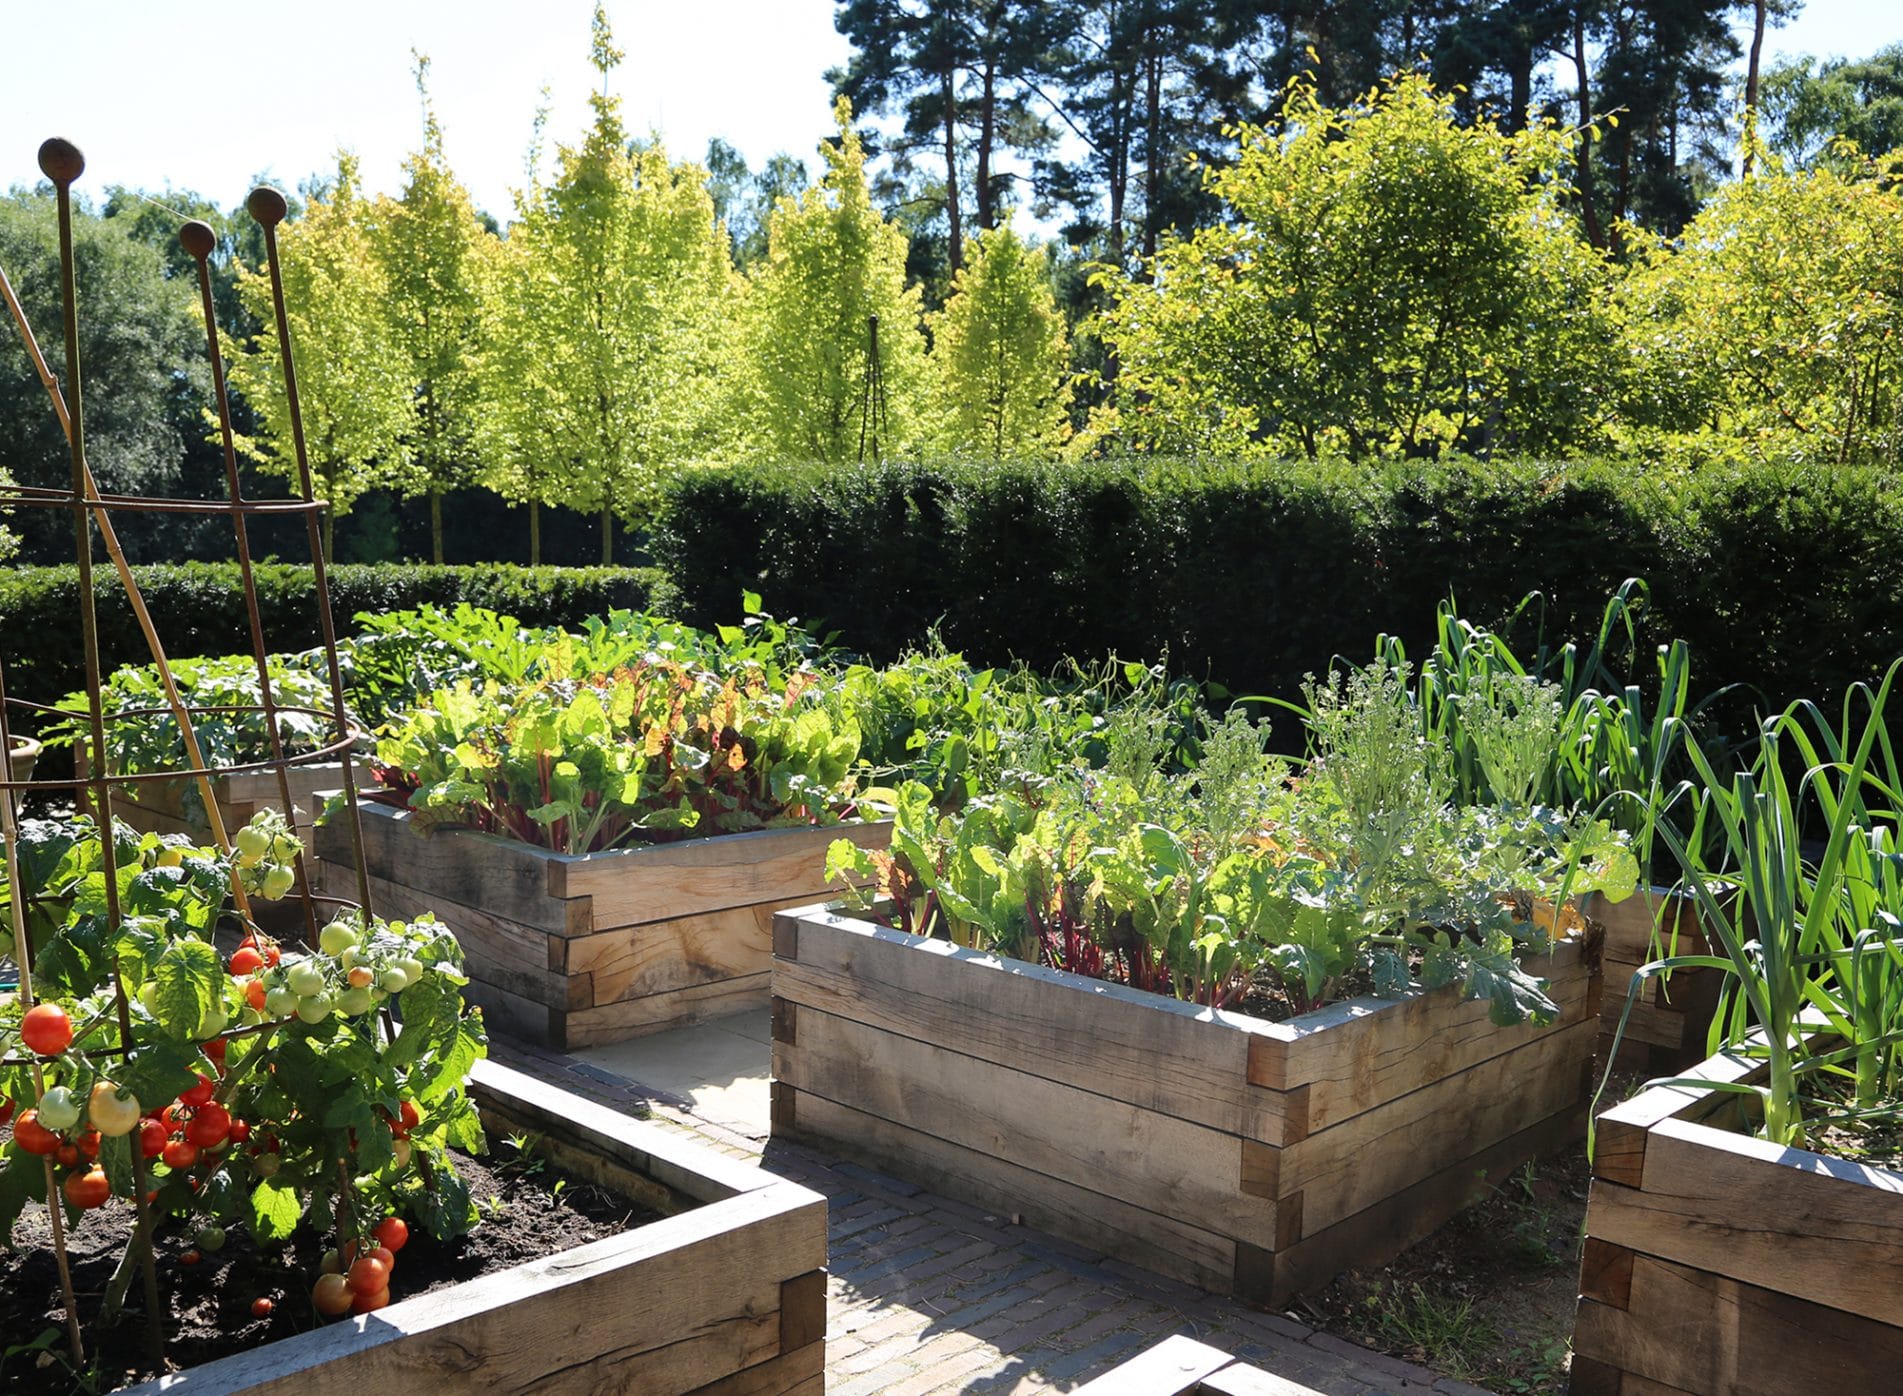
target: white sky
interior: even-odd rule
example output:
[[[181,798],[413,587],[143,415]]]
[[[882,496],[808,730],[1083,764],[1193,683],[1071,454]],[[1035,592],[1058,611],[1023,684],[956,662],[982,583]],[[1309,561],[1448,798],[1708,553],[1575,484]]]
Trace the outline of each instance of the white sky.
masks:
[[[409,55],[413,46],[430,54],[432,88],[451,163],[483,208],[507,221],[543,84],[553,88],[549,142],[576,139],[585,125],[592,74],[586,63],[591,0],[267,0],[231,7],[138,0],[0,0],[0,188],[37,181],[36,150],[45,136],[60,134],[80,145],[90,164],[80,190],[99,196],[109,184],[196,190],[225,208],[237,204],[260,173],[289,188],[332,165],[340,144],[358,151],[369,187],[396,192],[401,161],[421,136]],[[831,125],[825,70],[846,60],[848,47],[832,26],[832,0],[609,0],[609,15],[626,60],[612,75],[630,129],[657,128],[675,155],[701,159],[710,136],[723,136],[757,168],[778,149],[808,159]],[[1792,52],[1862,56],[1903,38],[1901,0],[1810,0],[1798,20],[1767,40],[1770,57]]]

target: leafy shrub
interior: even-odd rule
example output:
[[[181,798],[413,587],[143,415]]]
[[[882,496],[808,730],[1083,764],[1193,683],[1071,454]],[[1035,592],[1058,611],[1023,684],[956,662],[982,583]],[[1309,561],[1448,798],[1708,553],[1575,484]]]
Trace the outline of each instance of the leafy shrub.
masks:
[[[333,613],[343,634],[353,613],[397,610],[430,602],[446,606],[464,601],[518,615],[529,625],[553,624],[615,609],[665,604],[658,574],[649,569],[474,566],[340,565],[329,569]],[[83,656],[72,621],[78,608],[76,566],[11,569],[0,573],[0,632],[5,634],[6,687],[10,697],[46,702],[84,686]],[[137,566],[133,570],[158,630],[172,653],[207,655],[250,652],[250,639],[236,564],[197,564]],[[266,641],[277,651],[299,651],[318,644],[321,637],[309,567],[272,564],[254,569]],[[112,570],[97,567],[94,581],[103,672],[149,661],[149,651]]]

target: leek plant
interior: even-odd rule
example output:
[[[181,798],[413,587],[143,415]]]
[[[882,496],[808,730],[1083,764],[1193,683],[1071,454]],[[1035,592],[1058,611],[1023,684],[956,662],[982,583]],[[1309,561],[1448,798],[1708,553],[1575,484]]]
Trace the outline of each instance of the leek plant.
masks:
[[[1775,1144],[1802,1147],[1819,1126],[1895,1115],[1903,1028],[1903,859],[1896,842],[1903,783],[1884,717],[1902,662],[1897,661],[1874,693],[1861,683],[1852,689],[1835,726],[1812,704],[1797,704],[1764,723],[1751,767],[1722,775],[1696,743],[1688,744],[1700,821],[1709,820],[1710,850],[1661,820],[1657,830],[1686,870],[1681,885],[1695,898],[1712,954],[1663,956],[1635,975],[1632,998],[1643,980],[1693,966],[1715,969],[1729,976],[1709,1045],[1759,1055],[1766,1065],[1765,1081],[1695,1084],[1755,1096],[1762,1109],[1762,1135]],[[1840,1088],[1827,1094],[1815,1089],[1821,1077],[1838,1077]]]

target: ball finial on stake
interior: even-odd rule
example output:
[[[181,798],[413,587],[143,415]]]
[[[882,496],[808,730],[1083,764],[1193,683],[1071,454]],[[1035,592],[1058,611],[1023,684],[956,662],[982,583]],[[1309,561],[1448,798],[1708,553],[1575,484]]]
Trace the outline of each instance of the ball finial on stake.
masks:
[[[58,186],[69,186],[79,178],[85,167],[85,159],[78,147],[71,142],[54,136],[43,143],[38,151],[38,163],[43,173]]]
[[[269,186],[260,186],[252,191],[246,201],[246,208],[255,221],[267,227],[274,227],[288,215],[288,204],[284,195],[278,190]]]
[[[209,225],[201,221],[193,220],[182,225],[178,234],[179,242],[194,259],[203,260],[209,256],[214,249],[217,241],[215,232]]]

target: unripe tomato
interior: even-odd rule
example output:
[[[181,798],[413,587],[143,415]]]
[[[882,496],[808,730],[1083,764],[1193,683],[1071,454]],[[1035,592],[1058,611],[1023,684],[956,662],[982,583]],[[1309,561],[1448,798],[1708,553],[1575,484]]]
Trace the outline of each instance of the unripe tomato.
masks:
[[[280,986],[269,990],[265,995],[264,1011],[274,1018],[286,1018],[295,1013],[299,1003],[299,996],[296,991],[286,986]]]
[[[260,890],[263,897],[267,900],[280,900],[290,892],[295,884],[295,870],[288,866],[280,865],[271,869],[263,878]]]
[[[55,1087],[46,1091],[38,1103],[38,1116],[41,1123],[47,1128],[57,1131],[63,1131],[71,1128],[78,1123],[82,1108],[79,1099],[66,1087]]]
[[[391,1216],[378,1223],[373,1233],[379,1244],[392,1252],[400,1251],[407,1242],[409,1231],[407,1224],[401,1217]]]
[[[328,994],[320,993],[311,996],[300,998],[295,1015],[307,1025],[317,1025],[330,1016],[333,1008],[333,1002]]]
[[[36,1005],[25,1014],[20,1026],[20,1037],[29,1050],[40,1056],[54,1056],[65,1050],[73,1040],[73,1030],[67,1014],[58,1004],[42,1003]]]
[[[264,956],[253,946],[241,946],[233,955],[229,963],[229,973],[235,977],[244,977],[252,975],[264,966]]]
[[[155,866],[163,868],[178,867],[182,865],[184,857],[184,848],[176,845],[168,845],[160,850],[155,860]]]
[[[327,955],[340,956],[347,950],[359,945],[358,933],[346,922],[339,920],[330,923],[320,932],[319,941],[320,949]]]
[[[335,1009],[348,1017],[359,1016],[370,1009],[372,1002],[369,990],[362,988],[350,988],[335,998]]]
[[[400,1170],[407,1169],[411,1161],[413,1151],[413,1147],[407,1138],[398,1137],[393,1142],[392,1148],[394,1165]]]
[[[61,1145],[60,1135],[46,1129],[39,1123],[37,1111],[29,1108],[19,1114],[13,1125],[13,1137],[26,1152],[37,1154],[53,1154]]]
[[[235,844],[241,865],[250,867],[262,859],[271,849],[272,836],[263,829],[248,825],[237,833]]]
[[[91,1123],[101,1134],[111,1138],[129,1134],[139,1121],[141,1107],[136,1097],[103,1078],[95,1084],[88,1101],[88,1112]]]
[[[169,1137],[165,1126],[156,1120],[146,1120],[141,1123],[139,1133],[139,1145],[143,1157],[149,1160],[159,1157]]]
[[[390,1301],[389,1289],[386,1284],[383,1288],[369,1293],[355,1293],[350,1304],[352,1314],[360,1314],[373,1312],[387,1306]]]
[[[255,1174],[262,1179],[269,1179],[276,1176],[281,1168],[281,1161],[277,1154],[266,1153],[257,1156],[253,1161],[252,1167]]]
[[[200,1040],[214,1039],[229,1025],[229,1015],[221,1002],[207,1010],[198,1027],[196,1035]]]
[[[190,1107],[200,1106],[211,1100],[216,1088],[215,1082],[201,1073],[197,1077],[196,1083],[180,1094],[178,1100],[180,1104]]]
[[[62,1190],[68,1202],[77,1209],[86,1210],[97,1208],[110,1197],[110,1185],[102,1168],[95,1164],[82,1172],[75,1172],[66,1178]]]
[[[198,1161],[198,1148],[186,1140],[178,1139],[170,1139],[163,1145],[161,1157],[166,1166],[175,1171],[181,1171],[192,1168]]]
[[[346,1277],[350,1288],[357,1294],[372,1293],[380,1289],[387,1289],[389,1277],[389,1267],[373,1257],[366,1255],[358,1257],[350,1266]]]
[[[328,1273],[320,1275],[312,1290],[312,1302],[318,1312],[327,1316],[339,1316],[351,1307],[354,1295],[341,1274]]]
[[[204,1252],[216,1252],[222,1249],[226,1242],[226,1233],[223,1228],[215,1225],[206,1225],[199,1230],[195,1239],[198,1247]]]
[[[326,981],[322,968],[308,959],[297,963],[288,971],[286,984],[301,999],[323,992],[326,986]]]
[[[424,973],[424,966],[420,959],[413,957],[404,957],[396,962],[397,967],[401,969],[405,977],[405,988],[411,986],[419,982]]]

